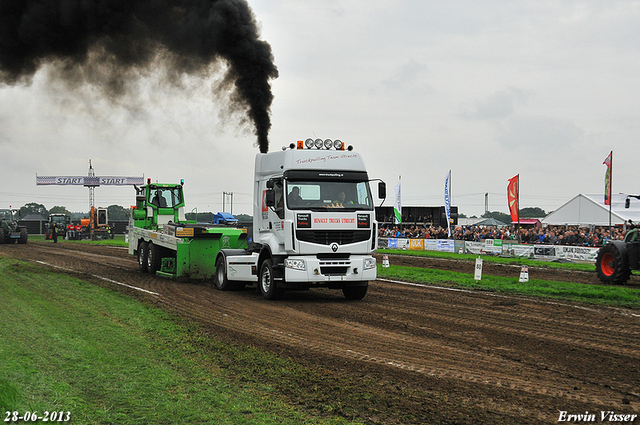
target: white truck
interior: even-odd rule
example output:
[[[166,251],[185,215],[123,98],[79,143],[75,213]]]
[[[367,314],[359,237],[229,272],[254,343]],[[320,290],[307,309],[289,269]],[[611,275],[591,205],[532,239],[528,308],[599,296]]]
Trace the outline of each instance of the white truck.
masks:
[[[275,152],[257,154],[255,160],[253,216],[253,238],[247,249],[221,249],[217,255],[214,281],[217,288],[223,290],[255,283],[265,299],[277,299],[284,290],[324,287],[342,290],[346,299],[362,299],[366,294],[369,281],[376,279],[376,259],[372,256],[377,246],[377,224],[375,217],[374,201],[369,185],[370,180],[361,155],[337,140],[307,139]],[[386,198],[386,187],[383,181],[378,183],[378,198]]]

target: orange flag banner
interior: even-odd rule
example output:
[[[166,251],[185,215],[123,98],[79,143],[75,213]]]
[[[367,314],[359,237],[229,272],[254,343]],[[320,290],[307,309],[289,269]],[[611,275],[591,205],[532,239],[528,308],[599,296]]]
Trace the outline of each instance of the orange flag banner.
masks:
[[[512,222],[519,222],[519,175],[517,175],[512,178],[508,180],[509,182],[507,189],[508,200],[508,204]]]

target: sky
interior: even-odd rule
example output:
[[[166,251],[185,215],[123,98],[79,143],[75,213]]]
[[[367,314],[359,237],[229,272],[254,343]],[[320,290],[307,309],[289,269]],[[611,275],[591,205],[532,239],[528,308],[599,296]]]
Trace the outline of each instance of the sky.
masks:
[[[508,212],[506,190],[509,178],[520,175],[520,206],[553,211],[580,193],[604,193],[605,159],[613,150],[613,193],[640,193],[640,175],[636,154],[640,135],[640,1],[491,1],[345,0],[249,0],[263,39],[270,44],[280,76],[272,82],[270,151],[307,138],[340,139],[363,155],[370,176],[387,182],[386,207],[394,204],[394,188],[401,177],[404,206],[443,206],[445,175],[452,170],[452,202],[465,216],[483,215],[487,198],[489,211]],[[90,190],[80,186],[36,186],[36,176],[84,176],[91,160],[96,176],[143,176],[159,182],[184,182],[187,211],[222,211],[223,192],[233,192],[233,214],[251,214],[253,165],[258,149],[252,127],[239,112],[229,112],[224,95],[214,90],[223,77],[220,70],[205,78],[185,77],[171,87],[152,73],[135,82],[135,91],[114,104],[92,86],[69,87],[51,77],[50,66],[43,66],[28,85],[0,85],[0,182],[0,208],[18,208],[30,202],[87,212]],[[132,186],[112,187],[95,188],[95,206],[121,205],[127,207],[136,202]]]

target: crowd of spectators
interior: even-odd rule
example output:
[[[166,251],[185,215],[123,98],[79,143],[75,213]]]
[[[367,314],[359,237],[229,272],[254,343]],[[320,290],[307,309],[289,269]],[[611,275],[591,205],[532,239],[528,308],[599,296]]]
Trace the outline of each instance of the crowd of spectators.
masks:
[[[618,227],[612,228],[610,232],[608,227],[553,226],[533,228],[522,228],[518,230],[516,226],[503,227],[485,226],[456,226],[451,230],[452,234],[450,239],[479,242],[488,239],[495,239],[512,240],[527,244],[567,245],[597,247],[601,246],[611,239],[620,240],[624,239],[625,229]],[[386,225],[380,228],[379,236],[384,237],[438,239],[448,239],[448,233],[446,228],[429,226],[410,226],[404,227]]]

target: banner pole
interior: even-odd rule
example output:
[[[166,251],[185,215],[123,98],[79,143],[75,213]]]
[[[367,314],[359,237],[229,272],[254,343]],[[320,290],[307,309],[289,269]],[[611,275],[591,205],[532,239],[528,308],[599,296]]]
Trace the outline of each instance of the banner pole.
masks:
[[[519,192],[520,194],[519,187],[519,173],[517,176],[517,203],[518,221],[518,225],[517,223],[518,231],[518,241],[521,243],[520,221],[519,204]]]
[[[611,152],[611,159],[609,179],[609,212],[609,230],[610,238],[612,235],[612,197],[613,193],[612,186],[612,179],[613,157],[613,149]]]

